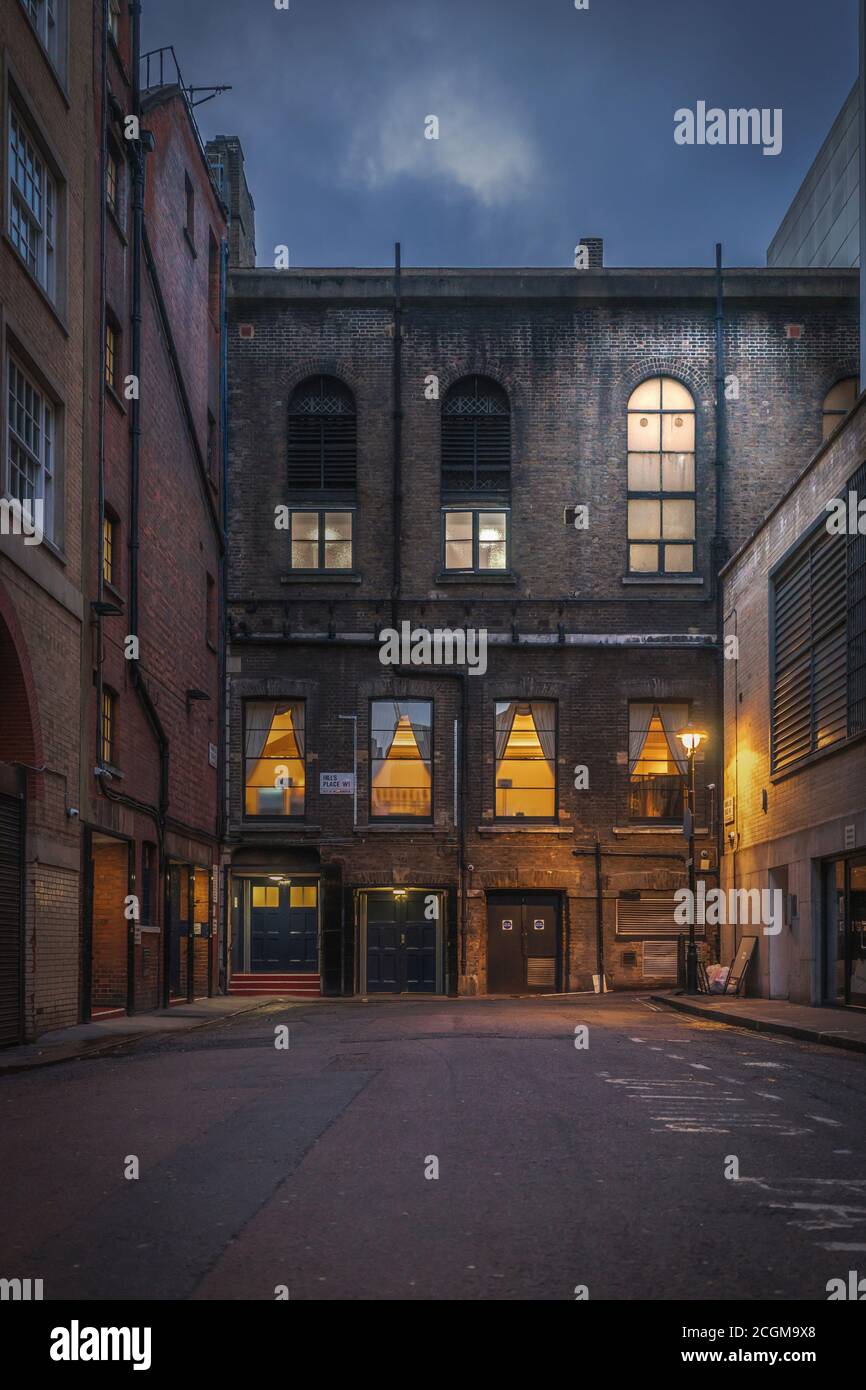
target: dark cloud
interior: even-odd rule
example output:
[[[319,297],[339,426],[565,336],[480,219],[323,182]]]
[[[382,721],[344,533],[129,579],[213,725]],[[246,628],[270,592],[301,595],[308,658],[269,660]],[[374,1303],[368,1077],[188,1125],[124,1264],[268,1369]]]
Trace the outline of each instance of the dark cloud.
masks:
[[[294,265],[386,265],[398,238],[408,265],[563,265],[580,234],[604,235],[608,263],[624,265],[706,264],[722,239],[729,264],[763,264],[767,244],[856,75],[857,7],[855,0],[593,0],[588,11],[576,11],[572,0],[290,0],[289,11],[278,11],[270,0],[143,0],[144,48],[174,44],[187,84],[231,83],[233,90],[197,108],[203,134],[233,133],[242,139],[257,213],[259,259],[267,264],[272,246],[286,243]],[[783,108],[784,143],[778,157],[764,157],[758,148],[677,147],[673,141],[674,111],[702,99],[711,105]],[[424,117],[434,113],[440,120],[440,141],[424,140]]]

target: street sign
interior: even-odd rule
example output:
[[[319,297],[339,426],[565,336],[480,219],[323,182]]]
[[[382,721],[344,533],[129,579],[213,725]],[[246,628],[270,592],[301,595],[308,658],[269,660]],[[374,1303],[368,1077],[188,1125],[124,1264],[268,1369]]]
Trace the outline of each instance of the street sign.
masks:
[[[355,778],[353,773],[321,773],[320,774],[320,795],[353,795],[355,788]]]

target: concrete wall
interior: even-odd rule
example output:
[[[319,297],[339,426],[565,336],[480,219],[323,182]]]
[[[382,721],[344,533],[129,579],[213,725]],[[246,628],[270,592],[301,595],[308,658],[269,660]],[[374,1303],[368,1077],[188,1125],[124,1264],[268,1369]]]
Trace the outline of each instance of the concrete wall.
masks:
[[[819,152],[805,177],[768,249],[767,264],[773,267],[853,267],[859,265],[859,92],[855,83]]]

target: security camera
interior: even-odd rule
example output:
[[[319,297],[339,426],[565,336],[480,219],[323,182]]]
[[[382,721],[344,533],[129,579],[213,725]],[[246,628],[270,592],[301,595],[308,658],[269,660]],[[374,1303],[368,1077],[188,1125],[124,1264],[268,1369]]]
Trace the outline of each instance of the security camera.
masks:
[[[80,817],[80,810],[76,807],[67,808],[67,816],[71,819],[75,819]]]

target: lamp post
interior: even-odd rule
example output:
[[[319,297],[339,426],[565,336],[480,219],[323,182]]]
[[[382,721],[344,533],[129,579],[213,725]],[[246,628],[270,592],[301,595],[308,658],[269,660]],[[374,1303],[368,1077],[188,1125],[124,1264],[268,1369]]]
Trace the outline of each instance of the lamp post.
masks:
[[[705,730],[690,721],[675,734],[686,751],[689,769],[685,787],[687,803],[684,821],[684,831],[688,837],[688,857],[687,862],[690,899],[689,932],[686,965],[686,994],[693,995],[698,994],[697,971],[697,958],[695,934],[696,899],[696,875],[694,837],[695,803],[695,754],[707,735]]]

